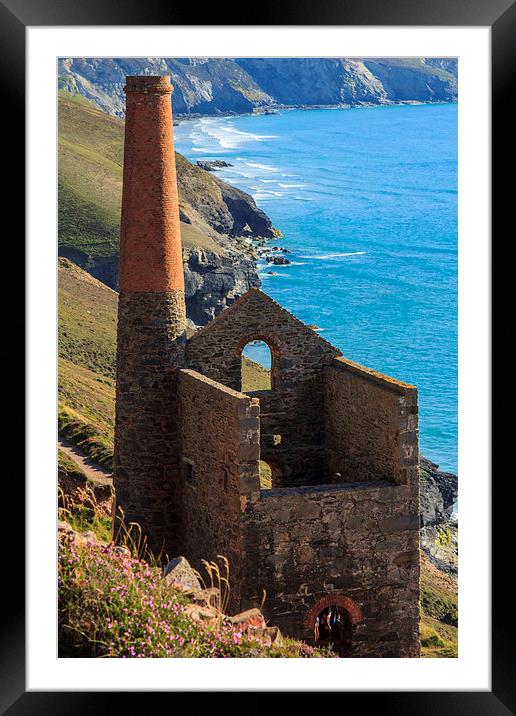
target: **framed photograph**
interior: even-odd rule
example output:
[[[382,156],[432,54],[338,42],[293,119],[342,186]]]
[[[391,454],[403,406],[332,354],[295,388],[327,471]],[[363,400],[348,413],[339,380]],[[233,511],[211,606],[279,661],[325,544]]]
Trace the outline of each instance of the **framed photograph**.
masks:
[[[53,6],[13,0],[2,3],[3,84],[14,145],[27,146],[27,395],[26,565],[9,553],[11,574],[25,570],[26,596],[15,591],[2,637],[2,709],[7,713],[91,713],[103,709],[102,691],[342,691],[378,699],[394,713],[513,713],[516,709],[509,639],[501,598],[491,587],[492,555],[499,577],[505,546],[491,531],[493,505],[499,525],[508,519],[509,499],[491,500],[491,212],[509,207],[506,183],[491,194],[491,131],[494,166],[508,162],[512,144],[505,104],[514,65],[514,5],[471,3],[469,7],[325,3],[324,7],[251,8],[239,24],[220,24],[211,9],[196,25],[185,11],[149,3]]]

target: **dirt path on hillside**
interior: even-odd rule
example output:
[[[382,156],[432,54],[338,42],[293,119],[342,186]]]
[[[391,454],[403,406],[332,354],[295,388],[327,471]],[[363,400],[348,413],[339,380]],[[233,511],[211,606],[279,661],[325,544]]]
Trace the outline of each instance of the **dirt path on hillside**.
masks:
[[[74,462],[79,466],[89,479],[102,484],[108,484],[112,485],[113,481],[111,472],[97,465],[81,452],[77,447],[58,436],[58,447]]]

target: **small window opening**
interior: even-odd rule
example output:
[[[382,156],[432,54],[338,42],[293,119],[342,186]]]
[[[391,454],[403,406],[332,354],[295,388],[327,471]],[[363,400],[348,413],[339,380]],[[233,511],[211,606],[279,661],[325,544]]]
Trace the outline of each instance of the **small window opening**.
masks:
[[[228,487],[228,471],[226,470],[224,470],[223,477],[223,487],[224,491],[227,491]]]
[[[272,355],[269,346],[263,341],[257,339],[246,344],[242,351],[242,360],[241,373],[242,371],[241,390],[244,392],[249,392],[272,389],[272,381],[271,377],[272,369]]]

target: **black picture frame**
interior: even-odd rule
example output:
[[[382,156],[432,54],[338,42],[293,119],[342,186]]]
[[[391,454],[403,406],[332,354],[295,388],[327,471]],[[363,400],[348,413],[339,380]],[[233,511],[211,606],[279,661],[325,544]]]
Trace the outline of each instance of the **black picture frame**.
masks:
[[[227,20],[219,3],[208,5],[202,10],[203,23],[198,23],[200,9],[188,4],[164,3],[160,0],[66,0],[0,0],[0,40],[4,133],[4,142],[17,149],[15,161],[11,161],[4,202],[18,218],[16,232],[21,235],[25,210],[23,204],[25,127],[25,31],[28,26],[133,25],[285,25],[490,26],[492,41],[492,157],[493,179],[492,208],[496,222],[492,230],[501,232],[501,225],[512,227],[513,182],[506,178],[514,175],[513,116],[509,111],[511,81],[516,71],[516,3],[512,0],[384,0],[322,0],[318,2],[266,0],[244,7],[246,12]],[[514,488],[510,473],[503,470],[503,454],[511,443],[507,426],[499,419],[493,422],[492,473],[500,475],[502,484],[493,489],[493,526],[492,556],[493,572],[492,613],[492,688],[490,692],[349,692],[344,696],[346,708],[361,703],[361,709],[378,707],[383,714],[456,714],[500,716],[516,712],[516,661],[514,655],[514,616],[505,584],[512,551],[498,526],[511,524]],[[4,579],[3,595],[7,602],[3,609],[0,648],[0,711],[14,716],[25,714],[90,714],[120,708],[120,692],[25,692],[24,536],[18,523],[15,539],[9,537],[2,570]],[[492,258],[497,277],[492,290],[492,329],[506,327],[504,286],[511,286],[506,260]],[[24,487],[19,468],[4,483],[4,505],[18,505],[17,514],[21,514],[24,501]],[[492,363],[492,389],[507,387],[502,368],[503,353],[494,353]],[[149,694],[130,693],[130,713],[148,707]],[[23,262],[23,244],[18,235],[18,265]],[[18,329],[19,345],[24,343],[23,333]]]

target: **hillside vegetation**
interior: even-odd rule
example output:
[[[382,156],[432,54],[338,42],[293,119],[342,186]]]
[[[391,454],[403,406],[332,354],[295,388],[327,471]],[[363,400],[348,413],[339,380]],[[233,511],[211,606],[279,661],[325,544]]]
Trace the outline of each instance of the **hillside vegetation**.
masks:
[[[116,321],[118,297],[117,293],[65,258],[60,258],[58,278],[59,312],[58,337],[60,356],[76,364],[110,377],[115,377],[116,349]]]
[[[59,92],[59,247],[78,251],[87,256],[112,256],[118,254],[122,179],[124,128],[123,120],[107,115],[78,94],[70,94]],[[213,238],[213,230],[198,217],[186,199],[181,197],[181,207],[196,219],[197,226],[181,222],[182,241],[185,248],[200,248],[221,253],[223,248]],[[190,165],[181,155],[177,155],[178,176],[180,187],[183,172],[196,178],[194,197],[202,190],[215,201],[221,197],[217,184],[207,173]]]
[[[421,558],[421,607],[422,611],[420,629],[422,648],[422,656],[428,658],[436,657],[441,658],[458,657],[458,606],[457,583],[456,577],[444,573],[436,567],[422,553]]]
[[[58,97],[59,159],[59,232],[59,246],[71,258],[79,254],[90,259],[118,255],[124,136],[124,120],[105,113],[80,95],[60,91]],[[181,236],[184,250],[199,249],[224,255],[226,246],[224,236],[239,236],[244,223],[250,227],[248,234],[272,239],[274,234],[269,220],[249,195],[222,182],[208,172],[190,163],[185,157],[176,152],[176,162],[181,222]],[[239,198],[241,217],[227,205],[226,198]]]
[[[65,523],[61,523],[59,558],[59,657],[172,658],[330,658],[336,656],[327,650],[310,647],[302,642],[284,637],[276,630],[265,627],[256,629],[234,621],[226,615],[220,605],[215,607],[197,601],[163,578],[163,570],[151,559],[144,560],[127,549],[100,542],[94,535],[84,537],[69,530]]]

